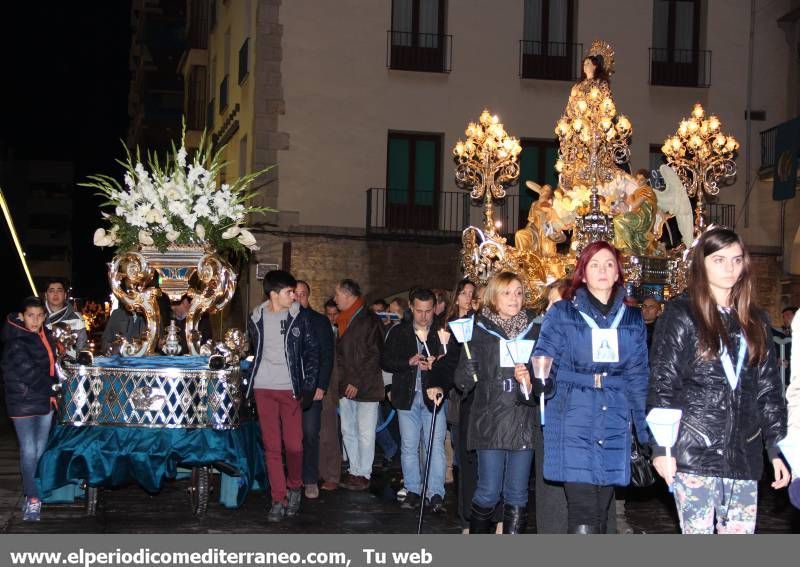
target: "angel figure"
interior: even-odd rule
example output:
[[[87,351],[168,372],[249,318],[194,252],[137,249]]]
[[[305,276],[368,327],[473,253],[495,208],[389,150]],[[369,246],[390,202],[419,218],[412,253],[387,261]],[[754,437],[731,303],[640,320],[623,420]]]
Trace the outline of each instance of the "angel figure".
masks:
[[[674,216],[681,234],[682,242],[686,247],[690,247],[693,240],[694,222],[690,199],[677,173],[669,165],[663,164],[658,168],[665,182],[665,190],[656,193],[660,217],[657,221],[657,235],[661,234],[661,227],[670,216]]]
[[[624,199],[624,212],[615,216],[613,221],[614,227],[614,246],[623,251],[637,255],[643,255],[652,254],[656,247],[656,239],[653,230],[655,225],[658,206],[658,198],[648,182],[648,172],[644,170],[638,170],[635,176],[635,189],[627,193]]]
[[[526,227],[517,231],[514,238],[515,248],[519,250],[528,250],[544,258],[554,257],[556,253],[556,243],[565,241],[561,223],[557,214],[553,207],[553,188],[547,184],[541,186],[533,181],[526,181],[526,187],[539,194],[539,199],[533,202],[529,210]]]

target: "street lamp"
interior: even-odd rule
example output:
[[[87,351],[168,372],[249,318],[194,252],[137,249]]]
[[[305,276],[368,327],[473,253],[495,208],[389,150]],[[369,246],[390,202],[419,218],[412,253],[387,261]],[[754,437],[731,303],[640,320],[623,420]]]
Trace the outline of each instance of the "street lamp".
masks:
[[[661,149],[669,164],[676,172],[686,188],[688,195],[696,197],[694,237],[699,236],[705,228],[704,199],[705,194],[718,195],[720,182],[733,177],[736,173],[735,154],[740,146],[735,137],[722,133],[722,123],[715,115],[707,116],[701,104],[696,103],[690,117],[682,119],[675,135],[666,139]]]
[[[455,179],[459,187],[471,190],[471,198],[475,200],[484,200],[484,228],[486,235],[491,237],[496,235],[495,223],[493,219],[493,199],[503,199],[506,194],[505,187],[513,185],[518,179],[520,172],[518,162],[518,156],[522,150],[518,139],[507,134],[497,115],[492,115],[487,108],[480,114],[479,123],[470,123],[465,131],[466,141],[458,140],[453,150],[453,157],[456,164]]]

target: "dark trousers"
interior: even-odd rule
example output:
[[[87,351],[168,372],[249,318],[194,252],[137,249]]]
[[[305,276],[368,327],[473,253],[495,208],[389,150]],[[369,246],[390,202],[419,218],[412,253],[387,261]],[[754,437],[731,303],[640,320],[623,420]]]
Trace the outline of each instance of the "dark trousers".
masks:
[[[337,413],[338,399],[332,384],[331,387],[322,400],[319,457],[319,475],[322,480],[339,484],[341,474],[342,446],[341,444],[339,418]]]
[[[322,400],[314,401],[309,408],[303,411],[302,421],[303,435],[303,457],[302,476],[304,484],[316,484],[320,477],[319,471],[320,449],[320,433],[322,406]]]
[[[596,533],[606,533],[606,520],[610,504],[614,496],[614,486],[602,486],[584,483],[574,483],[566,482],[564,486],[568,508],[568,533],[574,533],[576,527],[580,525],[592,526]]]

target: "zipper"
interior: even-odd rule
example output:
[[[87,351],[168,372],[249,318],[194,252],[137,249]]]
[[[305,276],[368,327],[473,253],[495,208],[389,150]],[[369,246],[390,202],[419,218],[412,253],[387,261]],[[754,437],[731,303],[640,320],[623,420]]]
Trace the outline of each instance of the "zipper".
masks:
[[[684,425],[701,437],[705,443],[707,447],[711,446],[710,438],[696,427],[691,425],[688,421],[683,421],[683,425]]]
[[[746,443],[750,443],[761,435],[762,430],[759,428],[757,432],[753,435],[750,437],[746,439]]]

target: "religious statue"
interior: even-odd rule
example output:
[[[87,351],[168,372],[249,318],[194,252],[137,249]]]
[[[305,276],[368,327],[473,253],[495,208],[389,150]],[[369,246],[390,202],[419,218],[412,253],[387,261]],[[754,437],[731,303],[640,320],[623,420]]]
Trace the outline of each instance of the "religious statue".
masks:
[[[649,176],[647,170],[639,170],[635,177],[637,187],[625,195],[620,214],[614,216],[614,246],[624,252],[636,255],[645,255],[654,254],[656,247],[656,238],[653,230],[655,225],[658,208],[658,201],[655,193],[648,183]]]
[[[539,199],[533,202],[529,210],[526,227],[515,232],[514,240],[515,248],[520,251],[528,250],[543,258],[551,258],[556,256],[556,244],[565,240],[564,234],[561,230],[561,223],[556,212],[553,207],[553,188],[549,185],[541,186],[531,181],[527,181],[525,186],[539,194]]]

